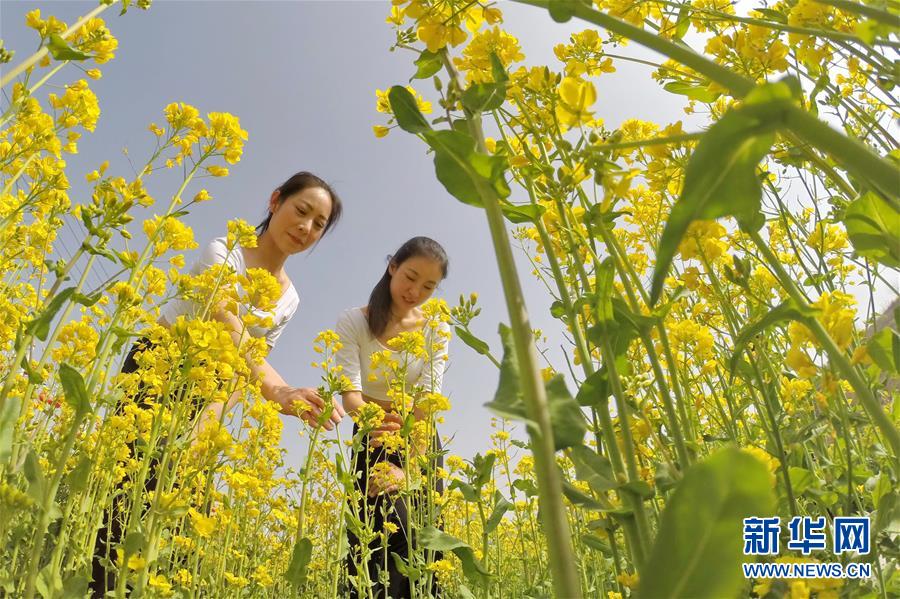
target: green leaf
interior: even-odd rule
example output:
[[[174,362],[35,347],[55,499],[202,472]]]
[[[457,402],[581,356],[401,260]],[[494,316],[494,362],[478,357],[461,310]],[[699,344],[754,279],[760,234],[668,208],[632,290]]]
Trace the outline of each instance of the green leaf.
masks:
[[[291,560],[285,575],[286,580],[294,587],[298,588],[302,586],[306,580],[308,566],[311,558],[313,545],[309,538],[304,537],[298,540],[293,549]]]
[[[900,530],[900,496],[895,490],[882,496],[878,502],[874,521],[872,535],[874,539],[880,532],[887,529],[894,530]]]
[[[495,51],[492,51],[489,56],[492,69],[492,75],[495,82],[500,83],[507,83],[509,80],[509,76],[507,71],[501,60]]]
[[[60,599],[81,599],[88,595],[88,588],[89,581],[87,577],[83,575],[74,575],[63,582]]]
[[[788,299],[771,310],[764,316],[755,322],[747,325],[740,331],[736,339],[733,353],[729,363],[729,371],[733,377],[742,354],[748,345],[755,337],[774,325],[792,321],[806,322],[815,315],[815,310],[808,308],[803,308],[796,304],[792,299]]]
[[[770,515],[775,503],[767,469],[759,460],[736,448],[725,448],[687,470],[682,481],[672,495],[662,515],[658,536],[644,570],[654,575],[642,577],[637,596],[644,598],[715,598],[736,596],[744,583],[740,565],[743,559],[741,531],[744,517]]]
[[[42,341],[46,341],[47,336],[49,332],[49,327],[51,322],[63,305],[75,291],[75,287],[69,287],[57,293],[50,301],[39,315],[34,319],[28,322],[25,328],[26,334],[32,334]]]
[[[474,83],[462,93],[461,99],[464,106],[473,113],[477,114],[482,112],[494,110],[500,107],[505,100],[506,92],[506,83]]]
[[[32,368],[31,363],[27,355],[23,357],[21,364],[22,369],[24,370],[31,384],[37,385],[43,382],[44,378],[41,373],[36,370]]]
[[[775,140],[775,132],[783,120],[784,113],[794,100],[795,87],[789,80],[772,84],[763,84],[749,93],[740,107],[730,110],[701,137],[686,167],[683,191],[671,212],[659,244],[651,290],[651,304],[655,304],[661,294],[664,281],[682,239],[691,223],[697,220],[710,220],[728,216],[736,217],[742,229],[757,231],[765,221],[760,209],[762,188],[755,169]]]
[[[880,24],[873,19],[864,20],[858,21],[854,27],[854,34],[868,46],[872,46],[880,28]]]
[[[133,531],[127,535],[124,541],[123,545],[126,561],[129,556],[140,554],[144,549],[146,542],[144,534],[139,531]]]
[[[664,85],[664,89],[674,94],[684,95],[691,99],[704,103],[710,103],[714,102],[722,95],[721,92],[713,91],[709,90],[706,86],[686,83],[678,81],[673,81]]]
[[[690,19],[691,15],[691,7],[689,3],[684,3],[678,13],[676,24],[675,38],[681,40],[690,28],[691,23]]]
[[[432,526],[427,526],[419,532],[419,537],[423,546],[434,551],[452,551],[461,561],[465,575],[473,582],[489,576],[483,565],[475,558],[474,552],[468,544]]]
[[[454,330],[458,338],[464,342],[467,345],[478,353],[484,355],[489,355],[490,351],[489,345],[484,341],[459,326],[455,326]]]
[[[641,498],[646,499],[651,498],[655,493],[651,485],[645,481],[641,480],[634,480],[621,485],[621,488],[634,494]]]
[[[586,446],[574,446],[569,451],[569,456],[574,465],[577,479],[586,482],[596,491],[601,493],[618,488],[619,484],[616,481],[609,459],[598,454]]]
[[[468,133],[454,130],[441,130],[439,131],[429,131],[425,136],[426,141],[435,152],[434,161],[436,176],[450,194],[463,203],[478,207],[483,207],[482,199],[473,180],[475,174],[469,158],[475,153],[475,142]]]
[[[103,296],[103,289],[102,289],[90,295],[86,295],[79,293],[73,293],[72,300],[76,303],[88,307],[90,307],[97,303]]]
[[[388,93],[388,97],[390,104],[398,125],[402,129],[408,132],[416,134],[432,130],[427,121],[420,111],[416,101],[412,94],[404,86],[393,86]]]
[[[416,60],[417,71],[412,79],[426,79],[436,74],[442,67],[442,62],[439,54],[424,50]]]
[[[846,227],[849,239],[858,255],[874,260],[892,268],[900,268],[900,213],[893,204],[886,201],[879,195],[873,192],[867,192],[854,200],[847,206],[842,220]]]
[[[60,380],[63,388],[66,401],[75,411],[77,415],[88,414],[91,410],[91,404],[85,386],[84,380],[81,374],[71,366],[65,363],[61,363],[59,369]]]
[[[91,472],[92,461],[88,455],[83,455],[73,470],[68,474],[66,480],[71,493],[75,493],[80,492],[86,489],[89,476]]]
[[[479,497],[478,493],[473,486],[458,479],[454,479],[449,486],[450,489],[459,489],[466,501],[472,503],[476,503],[479,501]]]
[[[518,363],[516,359],[512,338],[511,329],[501,322],[498,329],[501,339],[503,354],[500,367],[498,386],[492,401],[485,404],[487,408],[503,417],[518,420],[527,420],[524,402],[520,396]]]
[[[528,497],[532,497],[537,495],[538,491],[533,481],[529,479],[516,479],[513,483],[512,487],[521,491]]]
[[[586,534],[581,536],[581,539],[584,545],[592,549],[599,551],[608,556],[612,557],[612,550],[609,544],[593,534]]]
[[[20,404],[13,401],[0,402],[0,462],[6,462],[11,455],[16,421],[18,417]]]
[[[528,418],[519,383],[520,378],[512,340],[511,330],[501,322],[499,329],[503,350],[498,387],[493,400],[485,404],[487,408],[503,417],[523,421],[533,430],[537,430],[536,424]],[[586,422],[578,404],[567,389],[562,375],[557,374],[545,386],[555,446],[557,450],[581,443],[587,428]]]
[[[551,380],[546,383],[546,391],[555,448],[557,451],[568,447],[581,445],[587,428],[587,423],[579,405],[570,394],[566,386],[564,378],[561,374],[556,374]]]
[[[584,380],[576,395],[576,400],[579,405],[586,407],[594,407],[599,406],[605,402],[611,394],[611,390],[606,368],[604,365]]]
[[[56,60],[62,61],[66,60],[83,61],[91,58],[91,55],[72,49],[65,40],[56,33],[51,33],[48,40],[47,48],[52,57]]]
[[[867,351],[869,355],[875,363],[882,371],[890,373],[896,373],[900,372],[900,334],[896,331],[886,327],[871,337],[867,345]]]
[[[485,486],[493,477],[493,472],[497,454],[491,453],[485,456],[477,452],[473,460],[473,465],[475,472],[473,483],[479,490]]]
[[[42,470],[38,456],[32,448],[26,456],[23,467],[23,471],[26,479],[29,484],[28,495],[39,505],[44,501],[47,490],[47,482]]]
[[[583,492],[567,481],[562,479],[562,487],[563,495],[574,505],[584,510],[597,511],[606,511],[605,506],[593,498]]]
[[[521,205],[517,205],[506,203],[501,203],[500,207],[503,214],[506,219],[515,224],[530,223],[536,222],[547,211],[544,206],[535,204]]]
[[[411,581],[416,581],[421,575],[420,569],[411,567],[399,554],[391,551],[392,558],[398,571],[405,577]]]
[[[486,82],[474,83],[462,93],[461,98],[463,105],[470,111],[476,114],[497,109],[504,103],[506,96],[508,77],[505,67],[495,52],[490,52],[490,58],[494,82]]]
[[[505,174],[508,168],[508,163],[506,157],[502,155],[490,155],[478,152],[473,152],[469,157],[469,163],[473,168],[476,174],[484,178],[500,200],[506,198],[510,195],[511,191],[505,178]]]
[[[788,468],[788,474],[792,489],[794,494],[798,496],[803,494],[807,490],[816,486],[818,481],[813,473],[808,469],[792,466]]]
[[[458,588],[457,594],[460,599],[476,599],[476,597],[469,588],[462,584],[460,584]]]
[[[503,497],[500,491],[495,491],[495,505],[491,514],[486,522],[484,530],[485,534],[491,534],[496,529],[506,512],[513,508],[513,504]]]
[[[46,564],[39,572],[36,582],[35,587],[39,594],[45,599],[54,599],[59,596],[63,588],[63,583],[58,568],[54,567],[52,561]]]

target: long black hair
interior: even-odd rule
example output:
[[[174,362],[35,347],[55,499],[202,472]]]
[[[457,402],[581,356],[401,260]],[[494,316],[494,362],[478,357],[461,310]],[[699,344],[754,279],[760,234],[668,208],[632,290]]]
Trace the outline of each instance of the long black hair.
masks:
[[[368,327],[372,335],[377,338],[383,334],[388,325],[392,301],[390,291],[391,274],[390,269],[391,263],[397,267],[410,258],[422,256],[436,261],[441,265],[442,278],[446,278],[449,268],[449,259],[443,247],[437,241],[420,235],[407,240],[392,256],[388,256],[389,263],[383,275],[370,294],[368,305],[367,316]]]
[[[340,219],[342,212],[342,202],[331,186],[318,176],[306,171],[302,171],[293,175],[275,190],[279,193],[278,204],[282,204],[290,196],[309,188],[321,188],[329,194],[332,203],[331,212],[323,231],[323,235],[329,231]],[[256,227],[258,236],[263,234],[267,229],[272,217],[271,210],[262,222]]]

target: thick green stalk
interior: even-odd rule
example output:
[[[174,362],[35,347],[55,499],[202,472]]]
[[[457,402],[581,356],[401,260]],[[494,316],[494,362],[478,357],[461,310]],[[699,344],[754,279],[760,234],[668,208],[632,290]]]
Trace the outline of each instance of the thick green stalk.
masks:
[[[572,553],[571,537],[562,496],[562,488],[555,460],[555,452],[547,397],[538,365],[532,332],[522,291],[498,199],[495,193],[479,179],[475,181],[476,189],[484,204],[507,306],[520,375],[520,383],[528,416],[537,426],[537,430],[529,430],[538,486],[538,493],[542,511],[544,532],[548,542],[548,550],[555,592],[558,597],[578,598],[582,596],[579,580]],[[480,115],[467,114],[467,124],[479,150],[487,155]],[[441,56],[453,84],[459,87],[458,76],[445,50]]]

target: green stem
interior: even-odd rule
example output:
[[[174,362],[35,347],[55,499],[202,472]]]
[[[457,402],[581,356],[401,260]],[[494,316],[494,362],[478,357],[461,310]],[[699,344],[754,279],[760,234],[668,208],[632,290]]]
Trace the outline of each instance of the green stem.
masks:
[[[786,127],[813,145],[835,157],[848,169],[865,180],[873,182],[889,201],[900,205],[900,195],[897,191],[898,170],[890,163],[884,160],[861,143],[840,133],[800,108],[792,105],[785,107],[784,118]],[[572,15],[634,41],[666,56],[700,73],[729,90],[734,97],[743,99],[755,86],[754,82],[712,61],[686,46],[670,41],[643,29],[594,9],[579,2],[570,2]],[[544,8],[549,7],[549,0],[514,0],[521,3]],[[826,0],[831,3],[844,0]]]
[[[74,420],[71,424],[59,456],[56,461],[54,473],[40,507],[40,513],[30,554],[28,570],[26,577],[25,599],[32,599],[35,592],[37,575],[46,536],[46,530],[50,522],[50,508],[53,503],[64,472],[66,463],[76,440],[78,431],[86,413],[76,412]]]
[[[834,7],[841,10],[869,18],[888,25],[895,28],[900,28],[900,16],[879,9],[859,2],[855,2],[847,0],[815,0],[816,2]]]
[[[0,87],[5,87],[9,82],[13,80],[20,74],[36,64],[48,54],[48,47],[45,45],[32,55],[0,78]],[[95,17],[117,2],[119,0],[113,0],[107,4],[100,4],[88,13],[80,18],[77,22],[60,35],[61,39],[66,39],[77,31],[89,20]]]
[[[885,198],[900,208],[900,194],[898,194],[898,182],[900,175],[897,168],[890,163],[880,158],[862,143],[841,133],[820,121],[808,112],[795,105],[789,105],[786,110],[784,117],[787,128],[794,133],[818,149],[834,157],[839,158],[845,167],[865,181],[874,184]]]
[[[562,597],[581,598],[581,588],[572,554],[571,537],[565,512],[561,484],[555,460],[555,450],[546,393],[537,363],[536,349],[524,299],[502,214],[497,196],[479,177],[473,180],[484,205],[508,310],[519,369],[523,396],[529,419],[536,424],[536,430],[529,428],[545,534],[548,541],[548,550],[556,595]],[[480,117],[467,112],[467,124],[480,152],[487,154]],[[445,49],[440,55],[453,83],[459,88],[458,76]]]
[[[813,317],[804,322],[821,344],[832,363],[853,388],[867,413],[890,446],[893,453],[895,471],[900,471],[900,463],[897,458],[900,454],[900,434],[885,412],[869,386],[865,382],[819,321]],[[791,298],[801,309],[809,307],[804,296],[780,262],[756,231],[748,233]]]

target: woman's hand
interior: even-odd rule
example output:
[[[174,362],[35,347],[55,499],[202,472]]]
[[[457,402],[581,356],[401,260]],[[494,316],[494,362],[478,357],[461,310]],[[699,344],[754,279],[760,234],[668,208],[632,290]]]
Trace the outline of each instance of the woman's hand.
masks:
[[[313,428],[318,426],[323,412],[326,408],[325,402],[314,388],[299,388],[284,385],[273,388],[273,400],[282,407],[282,413],[298,416]],[[341,420],[345,413],[342,407],[332,397],[329,418],[321,425],[330,432]]]
[[[380,426],[369,432],[370,444],[373,447],[378,447],[383,444],[379,437],[396,432],[403,426],[403,420],[400,415],[394,412],[385,412],[384,420]]]
[[[392,463],[388,463],[389,466],[386,472],[370,475],[367,487],[367,493],[369,497],[374,497],[382,493],[393,493],[398,491],[405,480],[405,473],[401,468]]]

